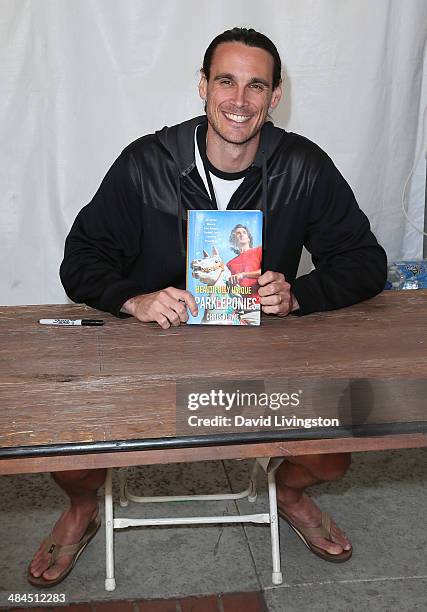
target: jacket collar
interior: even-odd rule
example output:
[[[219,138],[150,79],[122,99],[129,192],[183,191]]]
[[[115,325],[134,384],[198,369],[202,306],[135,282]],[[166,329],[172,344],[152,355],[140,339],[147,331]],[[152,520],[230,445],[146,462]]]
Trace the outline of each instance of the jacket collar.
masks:
[[[198,125],[206,125],[207,121],[206,115],[202,115],[189,120],[174,126],[168,127],[167,126],[156,132],[157,137],[163,146],[169,151],[178,167],[180,175],[187,175],[195,167],[194,134],[195,130]],[[259,146],[253,164],[255,166],[261,168],[263,156],[268,160],[274,152],[282,139],[287,133],[282,129],[276,127],[270,120],[262,126]]]

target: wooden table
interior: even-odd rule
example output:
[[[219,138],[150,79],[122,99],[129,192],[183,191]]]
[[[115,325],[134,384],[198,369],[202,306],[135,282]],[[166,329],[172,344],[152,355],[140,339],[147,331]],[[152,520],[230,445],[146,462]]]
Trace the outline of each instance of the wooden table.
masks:
[[[261,327],[184,326],[163,331],[156,324],[143,324],[133,319],[119,319],[80,305],[0,307],[0,474],[4,474],[233,458],[260,457],[427,446],[427,411],[424,391],[427,387],[427,291],[420,291],[386,292],[361,304],[333,312],[286,318],[264,317]],[[300,428],[254,432],[199,434],[176,433],[176,385],[183,379],[197,386],[202,379],[216,385],[227,378],[243,382],[268,380],[270,385],[285,380],[304,382],[348,381],[347,396],[362,380],[371,399],[369,412],[339,428],[304,430]],[[39,325],[38,318],[104,318],[104,327],[50,327]]]

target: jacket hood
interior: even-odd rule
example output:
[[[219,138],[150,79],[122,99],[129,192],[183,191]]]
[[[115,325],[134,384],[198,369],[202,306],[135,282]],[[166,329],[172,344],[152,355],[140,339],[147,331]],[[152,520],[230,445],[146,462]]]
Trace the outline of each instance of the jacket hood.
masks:
[[[182,225],[183,207],[181,193],[181,176],[185,176],[191,172],[195,165],[194,134],[196,127],[207,123],[206,115],[202,115],[175,126],[166,127],[155,133],[163,147],[168,150],[177,165],[178,171],[176,178],[176,183],[178,207],[177,224],[181,253],[185,256],[185,244]],[[268,206],[267,193],[268,189],[267,174],[268,162],[283,139],[288,136],[285,130],[276,127],[269,121],[262,126],[258,149],[253,164],[261,169],[262,194],[261,203],[263,214],[263,245],[265,250],[267,239],[267,227],[268,221],[267,210]]]
[[[156,131],[156,135],[163,146],[169,151],[178,167],[180,175],[187,175],[195,167],[194,134],[196,126],[208,123],[205,115],[201,115],[184,122],[180,124],[169,127],[164,127],[160,130]],[[268,159],[272,156],[282,139],[288,136],[287,132],[280,128],[275,127],[271,121],[268,121],[262,126],[259,146],[253,164],[258,167],[262,168],[264,158]]]

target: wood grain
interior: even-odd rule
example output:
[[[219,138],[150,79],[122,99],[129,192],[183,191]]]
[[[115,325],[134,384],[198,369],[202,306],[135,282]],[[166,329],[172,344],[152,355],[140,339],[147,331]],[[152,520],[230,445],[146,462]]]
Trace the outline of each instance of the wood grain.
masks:
[[[162,331],[156,324],[143,324],[133,319],[119,319],[81,305],[61,305],[0,307],[0,448],[66,443],[170,437],[176,436],[176,384],[183,381],[197,383],[203,379],[219,383],[225,379],[281,381],[285,379],[305,380],[358,379],[394,381],[427,380],[427,291],[385,292],[373,299],[345,309],[302,317],[264,317],[260,327],[183,326]],[[427,421],[426,402],[401,386],[400,410],[382,407],[381,415],[371,410],[366,422],[386,422]],[[47,327],[37,324],[40,317],[78,317],[104,318],[105,327]]]

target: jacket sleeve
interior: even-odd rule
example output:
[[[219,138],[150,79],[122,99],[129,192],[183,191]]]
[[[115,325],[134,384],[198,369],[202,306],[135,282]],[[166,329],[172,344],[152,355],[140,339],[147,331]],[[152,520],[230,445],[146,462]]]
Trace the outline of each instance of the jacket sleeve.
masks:
[[[365,214],[359,208],[352,191],[331,160],[327,156],[313,185],[304,244],[311,254],[315,269],[310,273],[296,279],[292,286],[292,290],[300,306],[299,314],[303,315],[318,311],[332,310],[354,304],[374,296],[384,289],[387,272],[387,261],[385,252],[371,231],[369,222]]]
[[[133,159],[130,153],[122,153],[107,173],[92,201],[79,212],[65,242],[64,258],[60,268],[60,278],[68,296],[75,302],[81,302],[119,316],[121,307],[126,300],[142,292],[142,288],[135,281],[127,280],[124,272],[137,256],[140,251],[140,243],[142,231],[141,215],[142,197],[138,186],[137,173],[133,169]]]

